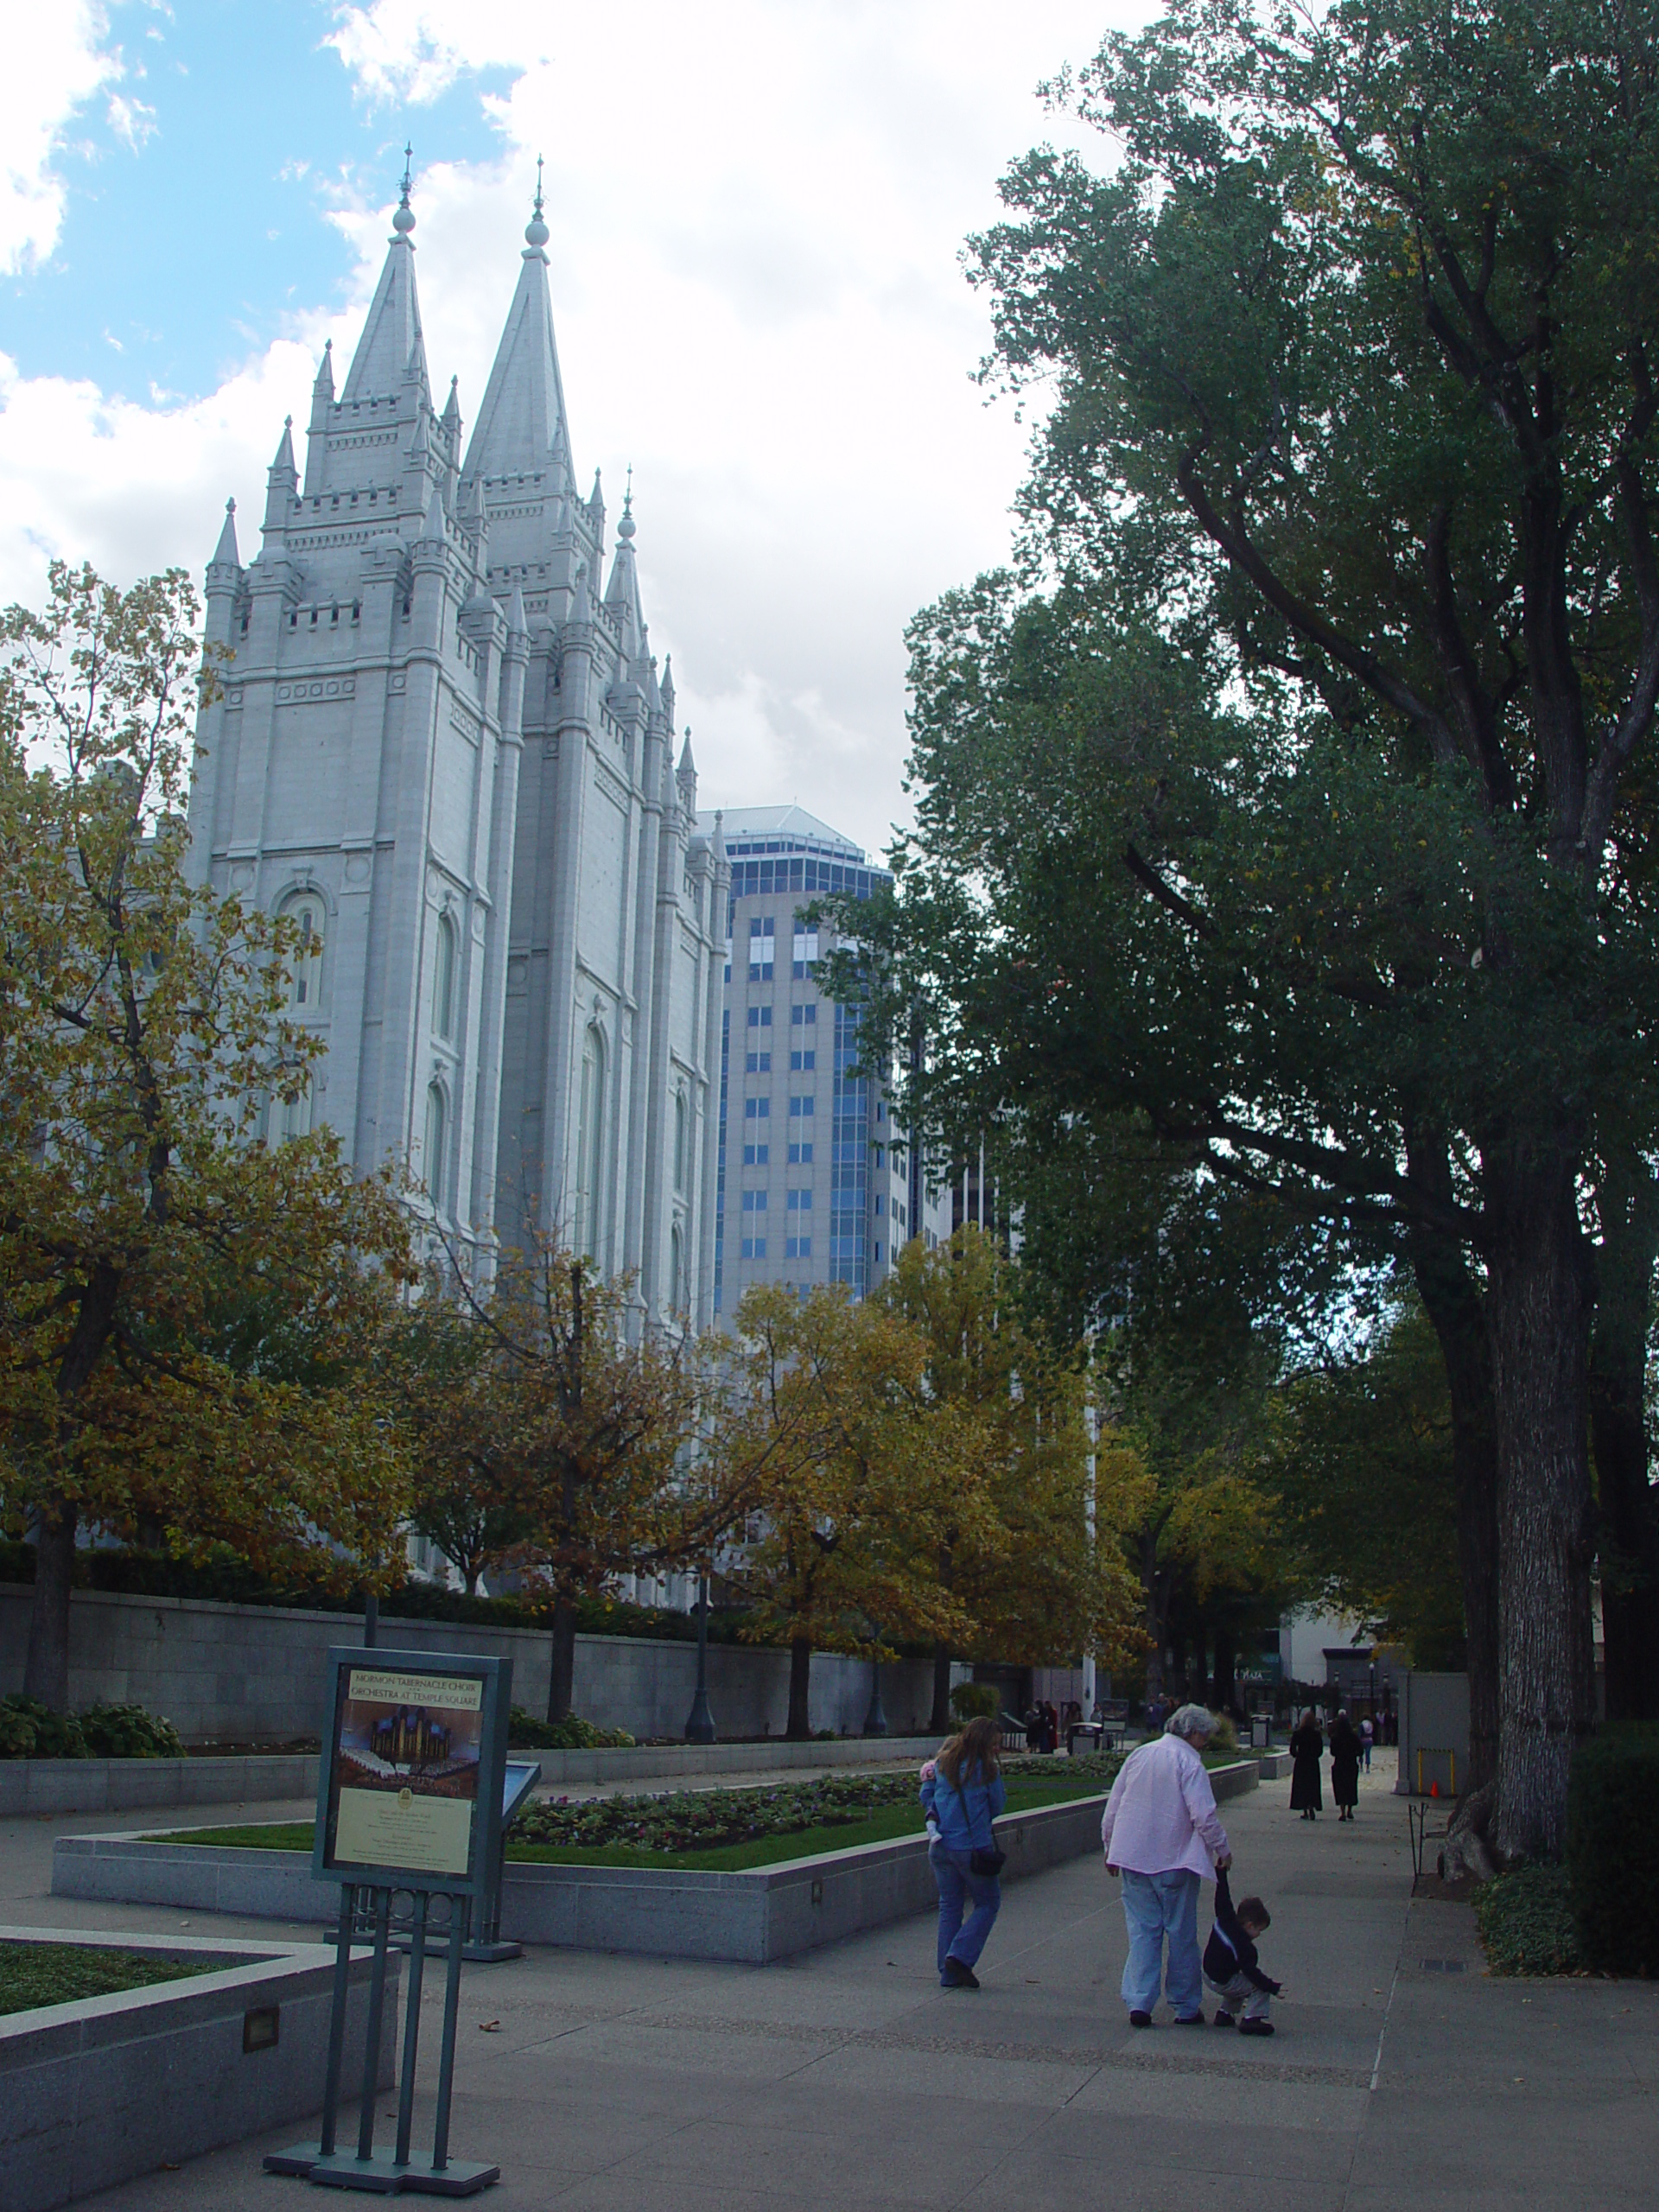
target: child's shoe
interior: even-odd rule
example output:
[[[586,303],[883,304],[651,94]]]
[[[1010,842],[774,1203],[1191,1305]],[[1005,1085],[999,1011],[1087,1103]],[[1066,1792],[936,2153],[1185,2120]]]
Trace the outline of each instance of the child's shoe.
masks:
[[[1275,2032],[1271,2022],[1265,2019],[1246,2018],[1238,2023],[1238,2031],[1241,2035],[1270,2037]]]
[[[1217,2028],[1228,2029],[1235,2027],[1237,2024],[1234,2015],[1224,2009],[1217,2010],[1213,2024]]]

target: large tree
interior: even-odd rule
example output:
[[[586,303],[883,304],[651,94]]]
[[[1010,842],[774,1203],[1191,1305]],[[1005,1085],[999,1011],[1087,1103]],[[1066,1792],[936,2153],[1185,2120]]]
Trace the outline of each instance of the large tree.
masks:
[[[1033,559],[1051,563],[1052,589],[988,580],[922,617],[913,634],[918,844],[904,878],[893,1004],[940,1039],[932,1080],[975,1089],[979,1109],[1132,1107],[1225,1178],[1388,1238],[1412,1260],[1451,1382],[1471,1651],[1497,1649],[1498,1842],[1514,1853],[1560,1852],[1571,1748],[1592,1719],[1586,1377],[1596,1276],[1595,1143],[1615,1099],[1637,1151],[1653,1132],[1653,1022],[1659,991],[1649,886],[1659,586],[1651,508],[1659,471],[1659,26],[1648,9],[1350,0],[1313,15],[1239,0],[1189,1],[1138,38],[1115,38],[1061,95],[1112,136],[1122,158],[1109,175],[1045,150],[1004,180],[1010,219],[976,243],[976,272],[993,295],[1000,370],[1054,386],[1026,497]]]
[[[67,1703],[70,1592],[78,1531],[162,1529],[179,1552],[225,1541],[270,1569],[339,1579],[387,1571],[404,1501],[403,1468],[361,1376],[408,1262],[406,1220],[386,1182],[354,1182],[327,1132],[273,1149],[258,1134],[268,1100],[297,1096],[318,1047],[286,1012],[292,930],[188,882],[182,813],[192,723],[203,677],[191,588],[178,572],[121,591],[58,563],[43,613],[14,607],[0,618],[0,1462],[7,1516],[32,1528],[38,1549],[25,1688],[56,1708]]]

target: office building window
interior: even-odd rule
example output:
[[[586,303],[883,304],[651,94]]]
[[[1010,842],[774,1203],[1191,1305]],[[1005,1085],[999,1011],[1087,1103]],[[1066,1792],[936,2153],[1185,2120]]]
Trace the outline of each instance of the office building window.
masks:
[[[772,1019],[772,1007],[769,1005],[753,1005],[747,1008],[747,1026],[751,1027],[770,1027]]]
[[[745,1237],[741,1240],[741,1257],[747,1259],[765,1259],[766,1252],[766,1241],[764,1236],[755,1237]]]
[[[770,1097],[749,1097],[745,1100],[745,1120],[770,1119]]]
[[[744,1145],[742,1163],[747,1166],[767,1166],[769,1160],[769,1145],[765,1143]]]
[[[767,1211],[767,1192],[763,1190],[745,1190],[741,1195],[741,1211],[746,1213],[762,1212]]]
[[[794,932],[792,972],[794,980],[806,980],[811,965],[819,958],[819,934],[817,931],[798,928]]]
[[[749,939],[749,979],[751,982],[772,981],[774,972],[775,939],[773,919],[756,917],[751,918]]]
[[[786,1210],[793,1211],[810,1211],[812,1204],[812,1192],[810,1187],[791,1188],[786,1192]]]
[[[769,1052],[749,1052],[746,1057],[746,1071],[749,1073],[771,1072],[771,1056]]]
[[[810,1256],[812,1241],[809,1236],[789,1237],[785,1238],[785,1256],[791,1258],[797,1257],[806,1258]]]
[[[808,1049],[791,1052],[791,1071],[813,1071],[816,1066],[816,1053],[814,1050]]]
[[[790,1114],[791,1118],[811,1118],[814,1114],[814,1095],[791,1096],[790,1103]]]
[[[816,1026],[817,1008],[817,1002],[797,1004],[791,1007],[791,1025],[796,1027]]]
[[[788,1147],[788,1165],[810,1165],[813,1160],[813,1144],[810,1141],[803,1143],[799,1142],[791,1143]]]

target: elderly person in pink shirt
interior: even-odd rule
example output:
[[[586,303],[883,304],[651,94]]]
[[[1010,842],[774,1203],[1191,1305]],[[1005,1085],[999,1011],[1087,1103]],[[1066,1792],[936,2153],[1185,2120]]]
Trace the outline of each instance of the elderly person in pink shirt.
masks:
[[[1103,1818],[1102,1840],[1109,1874],[1122,1877],[1129,1946],[1121,1990],[1133,2027],[1149,2028],[1162,1980],[1179,2025],[1204,2025],[1198,1910],[1199,1883],[1232,1863],[1228,1839],[1218,1820],[1213,1792],[1199,1754],[1217,1727],[1214,1717],[1202,1706],[1188,1703],[1169,1714],[1162,1733],[1131,1752],[1116,1778]],[[1166,1974],[1162,1957],[1165,1937],[1168,1944]]]

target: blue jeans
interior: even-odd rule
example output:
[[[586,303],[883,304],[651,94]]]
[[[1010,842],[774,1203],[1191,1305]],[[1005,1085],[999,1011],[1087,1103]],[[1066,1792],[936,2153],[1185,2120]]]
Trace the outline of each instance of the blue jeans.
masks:
[[[970,1870],[970,1853],[951,1850],[937,1840],[930,1845],[929,1858],[939,1892],[938,1967],[943,1982],[946,1959],[951,1956],[971,1969],[982,1951],[1000,1909],[1000,1882],[997,1878],[977,1875]],[[970,1898],[974,1910],[963,1918]]]
[[[1158,2000],[1161,1978],[1169,2001],[1179,2016],[1190,2017],[1202,2011],[1201,1958],[1197,1933],[1199,1875],[1188,1868],[1153,1874],[1124,1870],[1121,1875],[1129,1946],[1122,1982],[1122,1999],[1131,2012],[1152,2012]],[[1167,1973],[1163,1970],[1163,1942],[1168,1942]]]

